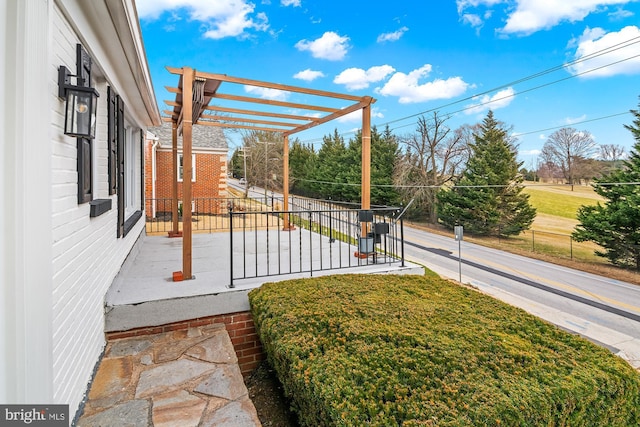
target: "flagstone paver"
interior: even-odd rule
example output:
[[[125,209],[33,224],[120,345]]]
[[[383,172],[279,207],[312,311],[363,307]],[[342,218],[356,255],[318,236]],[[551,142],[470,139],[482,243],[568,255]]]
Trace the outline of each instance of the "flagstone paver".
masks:
[[[124,427],[148,427],[149,423],[150,402],[147,400],[131,400],[112,407],[106,410],[85,418],[81,418],[77,427],[113,427],[117,426]]]
[[[247,397],[238,401],[234,401],[211,413],[201,421],[201,427],[229,427],[252,426],[259,426],[261,425],[257,419],[257,416],[254,417],[255,409],[250,399]]]
[[[135,398],[149,397],[167,390],[174,390],[186,383],[216,369],[214,364],[184,359],[168,362],[142,372],[136,390]]]
[[[236,378],[242,378],[240,370],[237,365],[220,365],[213,373],[209,375],[201,382],[196,386],[195,391],[201,393],[211,396],[221,397],[230,400],[235,400],[247,395],[248,391],[244,383],[239,382]]]
[[[172,427],[176,426],[187,427],[197,427],[207,406],[207,401],[191,394],[184,390],[180,390],[152,397],[153,405],[152,418],[154,427]]]
[[[112,340],[108,344],[89,392],[83,415],[78,422],[78,426],[106,427],[141,426],[163,427],[168,426],[219,426],[248,427],[261,426],[254,406],[250,399],[240,371],[232,344],[224,325],[217,324],[153,335]]]

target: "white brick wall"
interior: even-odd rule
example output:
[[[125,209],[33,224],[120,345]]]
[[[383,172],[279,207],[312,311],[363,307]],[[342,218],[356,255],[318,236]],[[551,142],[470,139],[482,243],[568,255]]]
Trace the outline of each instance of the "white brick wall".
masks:
[[[126,238],[116,239],[117,213],[117,197],[108,195],[107,140],[107,76],[94,78],[94,84],[100,93],[98,111],[96,138],[93,143],[93,179],[94,199],[112,198],[112,210],[96,218],[89,218],[89,203],[77,205],[76,139],[62,134],[64,114],[63,104],[57,97],[57,81],[52,81],[50,86],[55,107],[52,112],[53,134],[52,151],[52,196],[53,316],[52,320],[53,338],[53,390],[55,403],[70,403],[72,416],[86,391],[93,369],[104,346],[104,296],[144,226],[144,220],[140,220]],[[76,43],[81,41],[56,5],[53,19],[52,70],[62,64],[74,71]],[[94,57],[94,70],[101,59]],[[84,46],[90,51],[92,46]],[[144,125],[134,124],[138,128]],[[139,177],[136,185],[139,189]]]
[[[132,1],[68,0],[12,0],[0,2],[0,155],[0,403],[67,403],[73,417],[86,391],[95,365],[104,346],[104,296],[144,226],[144,216],[124,238],[116,239],[117,215],[117,197],[108,195],[106,90],[109,82],[132,104],[129,124],[134,129],[145,129],[147,124],[159,125],[159,113],[152,108],[153,93],[148,87],[133,85],[129,66],[147,68],[119,51],[123,45],[130,47],[138,39],[135,33],[130,41],[109,22],[110,17],[132,16]],[[61,64],[74,71],[77,42],[82,43],[94,59],[94,84],[100,93],[96,138],[93,145],[94,198],[112,198],[112,210],[96,218],[89,218],[90,204],[77,204],[77,172],[76,139],[63,135],[64,103],[58,97],[57,69]],[[139,203],[140,180],[138,171],[134,183]],[[137,151],[134,165],[141,168]],[[124,93],[124,87],[133,89],[134,93]]]

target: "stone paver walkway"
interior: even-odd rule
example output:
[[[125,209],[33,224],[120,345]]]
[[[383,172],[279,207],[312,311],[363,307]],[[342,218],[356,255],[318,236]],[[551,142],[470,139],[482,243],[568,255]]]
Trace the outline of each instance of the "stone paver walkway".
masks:
[[[90,390],[83,414],[78,423],[78,427],[173,426],[186,427],[190,426],[243,427],[261,426],[254,406],[249,398],[231,341],[223,323],[153,335],[118,339],[109,342]]]

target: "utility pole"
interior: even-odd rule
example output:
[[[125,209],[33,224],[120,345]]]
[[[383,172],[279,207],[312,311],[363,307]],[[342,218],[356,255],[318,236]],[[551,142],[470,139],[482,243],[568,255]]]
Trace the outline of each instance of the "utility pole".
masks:
[[[246,197],[248,193],[247,175],[246,156],[247,158],[246,152],[247,148],[243,147],[238,150],[242,153],[243,159],[243,166],[244,170],[243,171],[243,175],[245,190],[245,197]]]
[[[273,144],[276,142],[262,141],[256,141],[256,143],[261,144],[265,144],[265,165],[264,186],[264,192],[265,204],[267,204],[267,200],[268,196],[267,197],[268,177],[268,148],[269,144]]]

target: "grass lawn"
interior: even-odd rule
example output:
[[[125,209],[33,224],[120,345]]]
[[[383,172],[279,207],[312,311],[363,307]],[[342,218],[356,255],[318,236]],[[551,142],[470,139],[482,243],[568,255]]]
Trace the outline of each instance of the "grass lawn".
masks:
[[[541,214],[575,220],[578,208],[583,205],[594,205],[603,199],[594,192],[592,187],[580,186],[574,186],[574,191],[572,191],[570,186],[555,187],[553,186],[535,186],[535,184],[531,184],[525,188],[524,193],[529,194],[531,205],[535,207],[538,214]]]

